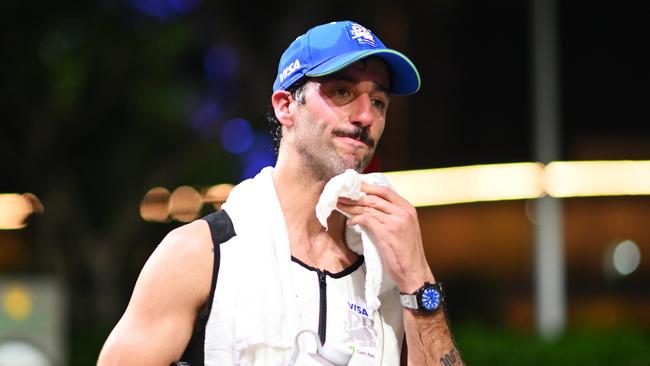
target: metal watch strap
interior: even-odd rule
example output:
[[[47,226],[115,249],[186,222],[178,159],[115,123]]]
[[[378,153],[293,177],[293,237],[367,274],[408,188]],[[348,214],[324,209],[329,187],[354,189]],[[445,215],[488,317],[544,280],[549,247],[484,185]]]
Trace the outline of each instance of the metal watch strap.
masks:
[[[400,293],[400,297],[401,305],[406,308],[417,310],[418,308],[417,296],[414,294],[408,294]]]

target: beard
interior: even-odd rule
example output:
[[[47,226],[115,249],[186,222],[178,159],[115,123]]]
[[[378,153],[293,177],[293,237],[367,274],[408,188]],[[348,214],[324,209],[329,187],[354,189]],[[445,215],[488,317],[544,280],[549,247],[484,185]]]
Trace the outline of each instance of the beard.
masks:
[[[348,169],[353,169],[360,173],[367,167],[374,153],[375,140],[368,136],[368,132],[360,127],[356,126],[352,129],[348,130],[337,130],[333,131],[331,137],[350,137],[355,138],[365,143],[368,147],[367,153],[360,158],[355,154],[351,153],[341,155],[334,144],[332,139],[324,139],[322,133],[315,133],[310,135],[317,137],[314,139],[304,139],[297,145],[297,150],[305,166],[306,170],[318,180],[322,181],[326,181]]]

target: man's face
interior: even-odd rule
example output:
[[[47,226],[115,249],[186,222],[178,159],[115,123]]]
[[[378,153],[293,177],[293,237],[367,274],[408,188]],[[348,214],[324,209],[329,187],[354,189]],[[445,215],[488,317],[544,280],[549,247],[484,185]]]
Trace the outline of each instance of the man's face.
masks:
[[[291,139],[300,155],[320,179],[328,179],[348,169],[354,169],[360,173],[367,166],[374,153],[378,141],[384,129],[386,113],[389,102],[389,72],[384,62],[375,58],[368,58],[355,63],[340,72],[325,77],[312,79],[306,86],[304,104],[295,103],[296,109],[296,116],[291,134]]]

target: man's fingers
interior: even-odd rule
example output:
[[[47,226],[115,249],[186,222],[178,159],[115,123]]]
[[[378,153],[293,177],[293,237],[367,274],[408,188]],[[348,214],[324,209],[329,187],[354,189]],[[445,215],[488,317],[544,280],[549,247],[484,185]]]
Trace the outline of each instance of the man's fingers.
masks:
[[[356,204],[345,204],[339,201],[336,208],[340,210],[351,216],[368,215],[374,216],[387,215],[374,207]]]
[[[388,214],[394,212],[395,210],[390,202],[380,197],[372,195],[366,195],[357,200],[353,200],[346,198],[340,198],[338,203],[348,206],[360,206],[373,208],[377,210]]]
[[[353,204],[348,204],[341,201],[340,200],[337,204],[337,209],[338,209],[350,215],[359,215],[363,213],[364,207],[359,205]]]
[[[348,219],[347,224],[349,226],[360,225],[366,228],[374,229],[376,230],[381,228],[385,224],[386,216],[375,210],[371,208],[365,208],[361,214],[353,215]]]
[[[371,223],[373,221],[366,221],[366,217],[367,218],[373,217],[375,221],[382,223],[387,222],[391,216],[373,207],[366,206],[357,204],[345,204],[340,201],[337,204],[337,208],[351,217],[348,218],[348,224],[351,225],[361,224],[365,226]]]
[[[361,190],[367,194],[377,196],[392,203],[400,205],[409,204],[406,200],[389,187],[370,184],[362,181],[361,186]]]

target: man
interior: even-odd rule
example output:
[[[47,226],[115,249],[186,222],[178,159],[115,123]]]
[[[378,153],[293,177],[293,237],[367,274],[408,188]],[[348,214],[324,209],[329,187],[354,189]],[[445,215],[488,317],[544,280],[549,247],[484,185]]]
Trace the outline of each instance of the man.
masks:
[[[222,210],[172,231],[157,248],[143,268],[127,310],[107,340],[98,360],[100,365],[166,365],[182,359],[178,364],[203,365],[284,365],[302,360],[300,351],[310,343],[300,338],[300,330],[311,330],[317,337],[320,356],[331,364],[368,365],[395,365],[408,360],[409,365],[462,364],[448,327],[442,307],[444,298],[425,258],[416,210],[404,199],[387,186],[372,184],[364,177],[357,199],[335,197],[336,210],[326,220],[327,229],[318,221],[315,210],[327,184],[352,171],[346,179],[356,179],[369,162],[384,128],[390,94],[412,94],[419,89],[420,79],[415,67],[405,55],[385,47],[375,35],[359,24],[347,21],[316,26],[294,41],[281,57],[271,99],[279,144],[277,164],[234,188]],[[377,297],[368,296],[372,263],[371,249],[378,253],[380,272],[389,275]],[[353,240],[363,241],[364,251],[351,250]]]

